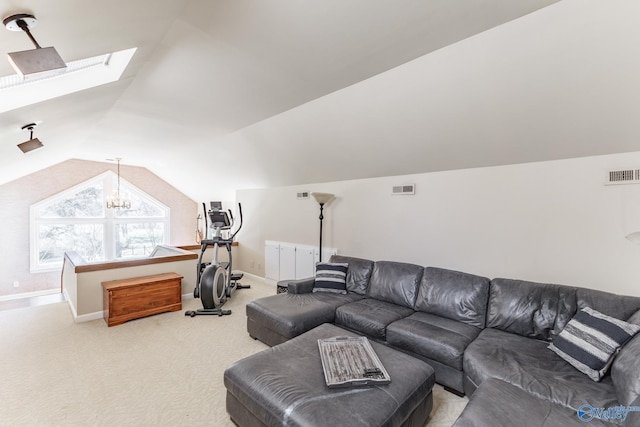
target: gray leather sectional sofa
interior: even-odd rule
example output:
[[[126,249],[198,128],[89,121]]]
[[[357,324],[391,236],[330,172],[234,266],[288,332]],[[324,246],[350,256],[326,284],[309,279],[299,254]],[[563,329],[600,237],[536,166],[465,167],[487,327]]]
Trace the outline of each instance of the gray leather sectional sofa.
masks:
[[[640,412],[626,411],[629,406],[640,408],[640,333],[627,343],[612,364],[610,371],[600,382],[596,382],[574,368],[547,347],[580,308],[589,307],[607,315],[640,325],[640,298],[617,295],[583,288],[506,279],[490,279],[466,273],[405,263],[382,261],[375,262],[351,257],[333,256],[331,262],[348,263],[347,295],[313,291],[314,278],[288,282],[288,293],[262,298],[249,303],[246,309],[249,334],[272,347],[325,323],[331,323],[402,351],[426,362],[434,368],[437,381],[450,391],[470,396],[470,401],[457,422],[456,426],[543,425],[583,425],[588,418],[591,424],[603,423],[602,418],[614,418],[601,425],[640,425]]]

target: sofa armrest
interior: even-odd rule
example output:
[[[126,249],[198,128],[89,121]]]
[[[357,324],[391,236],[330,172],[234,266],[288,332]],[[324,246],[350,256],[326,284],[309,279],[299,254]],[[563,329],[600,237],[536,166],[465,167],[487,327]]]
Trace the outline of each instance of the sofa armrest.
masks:
[[[278,283],[286,284],[288,289],[288,293],[292,294],[296,294],[311,293],[313,289],[315,281],[314,277],[309,278],[294,280],[285,280]]]

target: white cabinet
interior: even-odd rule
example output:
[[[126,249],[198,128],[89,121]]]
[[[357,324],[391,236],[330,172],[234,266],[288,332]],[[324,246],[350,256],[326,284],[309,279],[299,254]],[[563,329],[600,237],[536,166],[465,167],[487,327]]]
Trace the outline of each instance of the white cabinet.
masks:
[[[294,244],[284,243],[280,243],[279,274],[279,280],[292,279],[296,279],[296,247]]]
[[[275,281],[279,281],[279,263],[280,251],[279,242],[269,241],[265,241],[265,279]]]
[[[319,252],[317,247],[276,241],[265,241],[265,279],[275,282],[288,279],[301,279],[314,276],[315,272],[315,265],[319,259]],[[323,261],[328,261],[331,255],[337,254],[337,250],[333,248],[323,248]]]
[[[315,276],[315,248],[311,246],[304,246],[296,246],[295,269],[295,279],[301,279]]]

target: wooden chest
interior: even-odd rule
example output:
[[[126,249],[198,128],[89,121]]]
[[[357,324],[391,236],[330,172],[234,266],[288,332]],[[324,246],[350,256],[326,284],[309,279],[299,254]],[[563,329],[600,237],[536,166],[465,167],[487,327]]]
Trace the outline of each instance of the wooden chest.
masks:
[[[108,326],[118,325],[130,320],[168,311],[177,311],[182,309],[181,296],[181,281],[183,277],[175,273],[166,273],[162,274],[146,276],[102,282],[103,292],[103,308],[104,318]]]

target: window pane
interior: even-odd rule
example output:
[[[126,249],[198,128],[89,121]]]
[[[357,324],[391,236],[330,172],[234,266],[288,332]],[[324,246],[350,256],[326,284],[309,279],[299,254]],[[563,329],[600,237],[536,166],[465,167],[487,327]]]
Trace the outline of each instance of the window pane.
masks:
[[[123,218],[162,218],[166,217],[165,209],[151,199],[142,195],[138,192],[131,189],[128,185],[121,184],[121,191],[131,202],[131,208],[127,209],[116,209],[115,212],[116,217]]]
[[[164,222],[145,222],[143,223],[126,223],[116,224],[116,258],[120,258],[141,257],[149,255],[156,245],[164,243]]]
[[[38,256],[40,265],[55,264],[62,262],[65,251],[75,251],[87,261],[92,262],[104,260],[104,228],[102,224],[40,224],[38,228]]]
[[[104,217],[103,186],[103,182],[98,182],[90,186],[79,191],[72,195],[69,195],[50,204],[41,207],[37,215],[43,218],[99,218]]]

